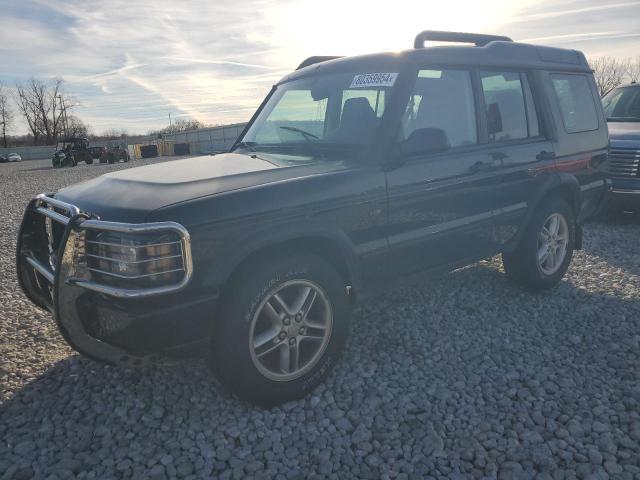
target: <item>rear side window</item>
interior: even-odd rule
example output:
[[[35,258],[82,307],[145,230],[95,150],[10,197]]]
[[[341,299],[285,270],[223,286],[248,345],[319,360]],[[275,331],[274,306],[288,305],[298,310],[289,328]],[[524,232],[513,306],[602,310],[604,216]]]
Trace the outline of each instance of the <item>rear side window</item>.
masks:
[[[420,129],[439,129],[443,131],[451,147],[456,147],[477,144],[477,131],[474,99],[470,72],[465,70],[451,69],[424,69],[419,71],[402,123],[402,131],[405,140],[414,131]]]
[[[481,80],[486,109],[487,128],[490,142],[506,141],[538,136],[539,132],[538,120],[532,95],[525,74],[517,72],[481,71]]]
[[[574,133],[597,130],[598,128],[598,121],[595,104],[590,86],[587,77],[583,75],[569,74],[551,74],[552,85],[558,100],[563,119],[565,130],[569,133]]]

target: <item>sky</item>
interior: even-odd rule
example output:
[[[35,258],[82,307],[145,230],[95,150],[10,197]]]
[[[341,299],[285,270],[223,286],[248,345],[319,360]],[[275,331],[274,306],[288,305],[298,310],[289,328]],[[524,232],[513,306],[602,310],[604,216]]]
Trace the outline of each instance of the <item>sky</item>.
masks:
[[[349,0],[181,0],[0,0],[0,80],[10,87],[29,78],[64,78],[66,92],[78,104],[74,111],[96,134],[108,129],[125,129],[130,135],[168,126],[169,118],[194,118],[210,125],[246,121],[275,82],[298,65],[305,58],[312,55],[351,55],[411,48],[416,34],[422,30],[450,30],[509,35],[513,40],[583,50],[587,56],[639,57],[640,53],[640,0],[436,0],[395,0],[388,2]],[[18,120],[14,133],[26,133],[26,126]]]

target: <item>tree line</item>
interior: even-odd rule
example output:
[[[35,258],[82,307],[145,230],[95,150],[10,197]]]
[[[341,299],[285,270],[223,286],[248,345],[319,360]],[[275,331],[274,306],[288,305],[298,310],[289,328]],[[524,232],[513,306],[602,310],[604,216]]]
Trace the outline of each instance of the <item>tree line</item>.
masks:
[[[60,137],[87,136],[90,129],[78,117],[72,114],[72,110],[77,104],[72,97],[64,93],[62,79],[42,80],[33,78],[22,83],[17,83],[12,91],[4,84],[0,84],[0,133],[2,137],[2,143],[5,149],[8,145],[9,134],[15,125],[16,116],[22,117],[28,128],[28,135],[24,142],[34,145],[45,145],[54,144]]]
[[[73,113],[73,109],[78,105],[74,98],[64,92],[64,83],[62,79],[43,80],[34,78],[15,84],[13,89],[0,82],[0,132],[2,146],[7,147],[10,139],[14,146],[49,145],[54,144],[62,137],[85,137],[97,140],[113,140],[127,138],[127,130],[110,129],[99,135],[92,135],[89,126]],[[185,118],[178,118],[165,128],[157,130],[150,130],[147,134],[166,134],[187,131],[206,127],[207,125],[197,120]],[[28,129],[28,134],[19,136],[11,135],[18,117],[22,118]]]
[[[600,96],[604,96],[620,85],[626,82],[635,83],[640,82],[640,55],[634,59],[630,58],[622,59],[610,56],[602,56],[589,59],[589,63],[594,72],[594,75]]]

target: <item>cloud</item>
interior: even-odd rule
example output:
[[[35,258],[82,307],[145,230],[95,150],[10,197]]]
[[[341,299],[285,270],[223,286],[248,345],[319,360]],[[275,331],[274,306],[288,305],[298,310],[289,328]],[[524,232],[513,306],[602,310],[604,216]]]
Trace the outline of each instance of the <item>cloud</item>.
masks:
[[[596,0],[460,0],[456,2],[437,2],[418,0],[401,0],[385,5],[362,1],[326,0],[321,3],[314,0],[193,0],[186,2],[163,0],[22,0],[0,10],[0,62],[4,67],[0,73],[0,80],[11,84],[33,76],[43,78],[62,76],[66,82],[66,90],[80,102],[76,113],[93,125],[95,131],[118,127],[143,132],[166,125],[169,111],[174,116],[193,117],[209,123],[237,122],[247,120],[272,85],[307,56],[325,54],[354,54],[411,48],[413,38],[418,31],[428,28],[503,33],[518,39],[582,49],[593,55],[603,52],[620,55],[637,54],[637,22],[640,0],[620,0],[609,4]]]
[[[513,22],[529,22],[557,17],[573,17],[580,14],[598,12],[603,10],[616,9],[623,9],[640,6],[640,1],[637,0],[633,1],[617,3],[603,4],[585,5],[590,2],[581,2],[579,6],[571,9],[555,10],[549,6],[550,2],[544,2],[540,5],[547,6],[547,11],[539,13],[526,13],[518,17],[512,19]],[[560,4],[564,6],[565,4]]]

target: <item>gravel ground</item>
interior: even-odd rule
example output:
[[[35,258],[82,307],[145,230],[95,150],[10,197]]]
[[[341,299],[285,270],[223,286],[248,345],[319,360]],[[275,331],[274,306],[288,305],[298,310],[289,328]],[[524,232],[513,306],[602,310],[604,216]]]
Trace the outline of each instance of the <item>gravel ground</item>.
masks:
[[[109,171],[134,165],[88,166],[53,171],[46,162],[24,162],[18,165],[0,165],[3,207],[0,211],[0,437],[0,479],[23,478],[341,478],[363,478],[640,479],[640,219],[614,218],[591,223],[585,230],[585,249],[576,256],[565,281],[551,292],[532,295],[507,283],[497,258],[462,269],[435,281],[395,290],[360,309],[355,318],[344,358],[327,382],[306,399],[266,411],[237,401],[216,389],[203,363],[197,361],[136,371],[105,366],[76,355],[62,340],[49,315],[31,305],[17,287],[14,270],[15,233],[25,204],[33,193],[52,190]]]

